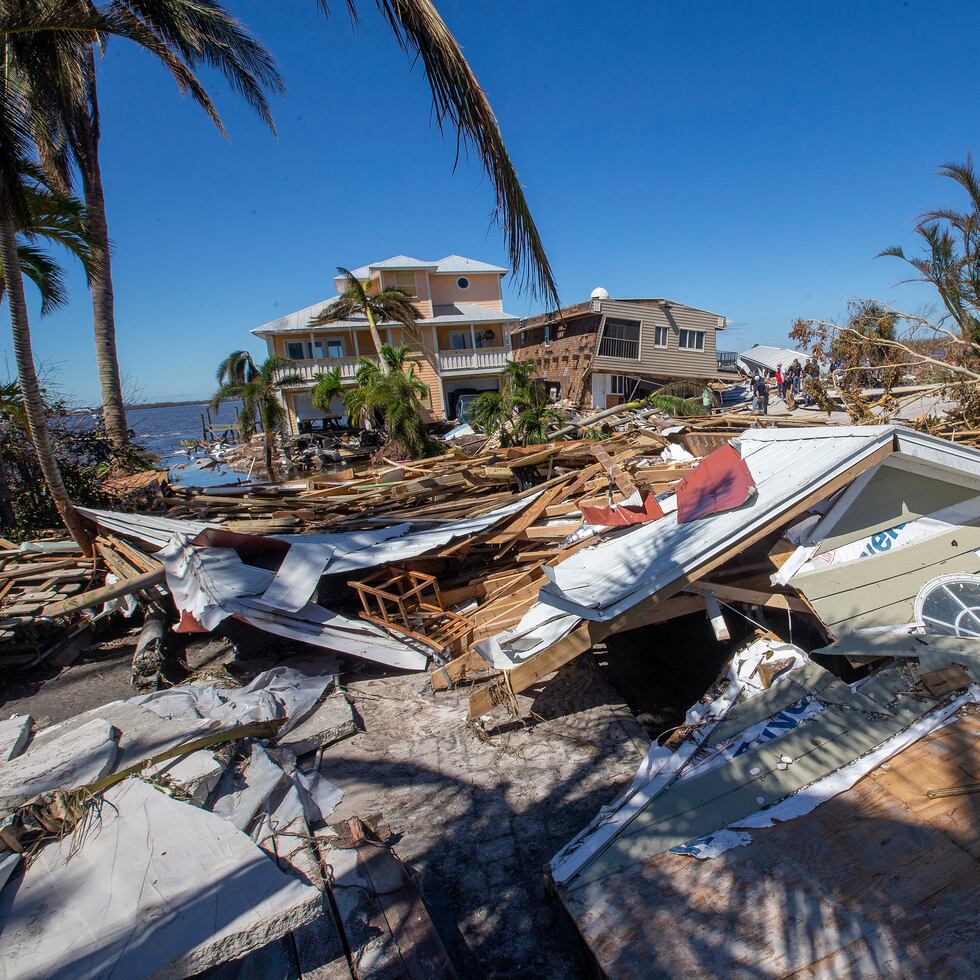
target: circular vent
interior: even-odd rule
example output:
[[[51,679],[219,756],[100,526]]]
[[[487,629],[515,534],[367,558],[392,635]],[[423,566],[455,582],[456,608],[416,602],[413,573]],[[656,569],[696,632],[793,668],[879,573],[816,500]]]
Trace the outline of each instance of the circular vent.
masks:
[[[927,583],[917,595],[915,607],[916,619],[926,627],[926,631],[962,637],[980,637],[980,575],[956,575],[941,576]]]

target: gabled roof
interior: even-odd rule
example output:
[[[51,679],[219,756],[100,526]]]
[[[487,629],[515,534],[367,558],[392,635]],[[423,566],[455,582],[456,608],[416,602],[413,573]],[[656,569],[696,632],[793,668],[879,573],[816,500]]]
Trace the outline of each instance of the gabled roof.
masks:
[[[507,274],[507,269],[459,255],[453,254],[434,261],[421,260],[410,256],[400,255],[376,262],[370,263],[351,270],[356,278],[368,279],[374,271],[385,270],[423,270],[438,274],[492,273]]]
[[[451,305],[435,305],[433,317],[418,317],[415,322],[420,326],[430,326],[492,322],[511,322],[520,319],[514,315],[473,303],[460,303]],[[254,328],[250,332],[259,336],[274,333],[293,332],[310,333],[309,321],[322,310],[338,300],[338,295]],[[364,328],[368,325],[366,319],[333,322],[328,326],[333,329],[352,328]],[[395,326],[394,322],[381,322],[379,326]]]
[[[462,256],[453,254],[444,257],[437,261],[436,274],[483,273],[493,273],[506,274],[508,269]]]

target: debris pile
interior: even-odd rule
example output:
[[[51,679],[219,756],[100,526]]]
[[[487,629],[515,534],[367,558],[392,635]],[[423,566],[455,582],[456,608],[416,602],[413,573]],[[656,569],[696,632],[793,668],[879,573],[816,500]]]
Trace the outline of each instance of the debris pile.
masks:
[[[235,911],[212,932],[173,921],[182,938],[162,937],[159,968],[185,973],[271,947],[290,934],[297,950],[309,923],[328,921],[345,936],[349,964],[360,977],[405,962],[393,923],[410,916],[440,977],[453,971],[409,875],[360,820],[343,825],[328,844],[317,843],[337,797],[318,767],[321,746],[354,730],[349,707],[324,672],[281,666],[236,692],[201,684],[167,689],[154,657],[164,634],[149,623],[165,621],[176,638],[239,625],[389,671],[429,671],[430,698],[467,696],[452,737],[494,740],[516,722],[523,692],[542,692],[576,657],[612,659],[615,638],[640,629],[652,654],[687,663],[708,656],[696,643],[660,649],[661,629],[705,626],[727,666],[678,727],[655,741],[632,784],[552,859],[548,879],[607,976],[642,975],[645,961],[665,973],[765,971],[772,932],[788,936],[791,905],[754,878],[767,926],[751,923],[738,889],[756,848],[763,863],[792,852],[806,902],[838,909],[837,930],[778,946],[780,975],[810,969],[826,955],[840,973],[877,960],[898,974],[937,968],[941,944],[916,946],[917,960],[895,940],[895,907],[874,892],[875,863],[852,877],[815,852],[825,891],[808,885],[805,840],[829,847],[845,827],[859,851],[865,812],[878,820],[883,804],[867,786],[885,766],[912,766],[953,744],[944,780],[931,776],[922,800],[957,800],[980,780],[969,737],[980,689],[980,451],[895,425],[836,426],[723,415],[682,425],[630,410],[609,436],[518,448],[468,442],[436,459],[313,478],[302,486],[226,488],[169,496],[166,513],[82,512],[96,534],[99,567],[115,580],[42,603],[40,617],[69,616],[138,594],[146,616],[145,673],[164,689],[100,708],[34,736],[26,750],[23,718],[0,730],[12,758],[0,766],[1,836],[14,853],[39,846],[47,856],[9,884],[29,922],[65,847],[84,850],[92,801],[111,803],[110,843],[124,851],[158,818],[220,842],[229,825],[309,884],[274,877],[260,860],[253,906]],[[980,880],[973,858],[950,870],[934,900],[924,878],[909,894],[930,929],[954,916],[956,936],[969,937],[980,922],[966,895]],[[918,829],[960,840],[921,800],[896,838],[924,862]],[[710,876],[695,858],[725,869],[731,912],[700,914]],[[196,891],[213,898],[256,860],[238,838],[223,858],[239,865]],[[0,950],[28,957],[27,928],[0,929]],[[946,943],[950,963],[969,963],[971,938]],[[92,903],[105,883],[92,869],[77,894]],[[195,898],[176,881],[172,900],[192,916]],[[716,933],[711,962],[698,959],[698,936]],[[120,909],[107,928],[144,920]],[[975,818],[956,801],[959,815],[975,838]],[[195,809],[193,816],[166,816],[174,806]],[[93,849],[90,868],[103,866],[107,857]],[[51,928],[71,931],[69,912]],[[658,931],[642,925],[655,908]]]

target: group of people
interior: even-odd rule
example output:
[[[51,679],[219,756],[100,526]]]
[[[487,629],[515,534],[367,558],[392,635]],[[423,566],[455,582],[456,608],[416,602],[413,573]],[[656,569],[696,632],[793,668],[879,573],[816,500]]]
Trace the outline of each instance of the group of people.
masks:
[[[810,359],[804,367],[797,358],[784,371],[782,364],[778,364],[772,376],[779,396],[784,400],[789,410],[793,411],[803,394],[805,380],[810,377],[815,378],[819,377],[819,368],[814,360]],[[753,411],[759,414],[768,414],[770,394],[767,378],[761,372],[757,372],[750,381],[753,400]]]

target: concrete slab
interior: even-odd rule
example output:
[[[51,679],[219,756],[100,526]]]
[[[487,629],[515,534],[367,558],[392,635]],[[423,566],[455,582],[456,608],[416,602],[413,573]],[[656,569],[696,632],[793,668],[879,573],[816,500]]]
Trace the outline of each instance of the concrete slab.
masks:
[[[23,753],[29,740],[33,718],[29,715],[15,715],[10,718],[0,722],[0,762],[8,761]]]
[[[57,725],[43,729],[35,735],[30,752],[54,739],[70,736],[91,719],[97,717],[107,720],[119,733],[118,743],[119,751],[113,771],[117,771],[151,758],[190,739],[225,727],[221,722],[205,718],[166,718],[143,706],[132,701],[115,701],[71,718]]]
[[[325,699],[311,713],[288,732],[279,738],[277,744],[291,750],[297,757],[311,752],[322,746],[329,745],[355,734],[358,730],[351,707],[344,694],[338,692]]]
[[[0,764],[0,813],[12,811],[40,794],[61,790],[70,790],[97,780],[112,770],[117,754],[118,731],[105,719],[95,718],[76,730],[41,744],[33,743],[28,751],[14,759]]]
[[[258,847],[221,817],[169,797],[140,780],[131,778],[107,791],[98,824],[44,848],[23,878],[0,894],[0,957],[7,980],[42,977],[153,976],[186,977],[257,950],[313,920],[321,911],[321,892],[280,871]]]
[[[200,750],[183,757],[165,762],[149,768],[146,772],[151,775],[163,775],[187,792],[192,802],[203,806],[211,792],[214,790],[225,770],[225,764],[217,758],[214,753],[206,750]]]

